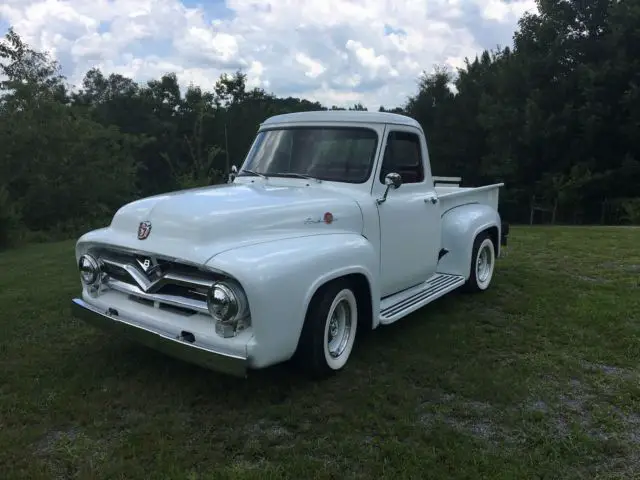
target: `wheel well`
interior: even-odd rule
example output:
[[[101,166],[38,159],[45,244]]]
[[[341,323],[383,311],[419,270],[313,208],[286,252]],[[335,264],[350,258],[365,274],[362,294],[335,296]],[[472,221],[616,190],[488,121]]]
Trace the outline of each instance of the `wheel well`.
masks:
[[[344,276],[344,277],[353,286],[358,304],[359,315],[358,316],[358,332],[366,332],[372,329],[373,325],[373,319],[371,289],[367,279],[363,274],[355,273]]]
[[[347,281],[354,291],[358,305],[359,314],[358,317],[358,336],[363,337],[373,329],[373,319],[371,289],[368,281],[365,275],[358,273],[353,273],[334,278],[324,283],[318,287],[312,296],[306,311],[304,320],[306,323],[310,310],[316,302],[319,294],[330,284],[337,281]],[[292,358],[299,357],[300,342],[300,337]]]
[[[496,258],[499,254],[500,245],[499,232],[499,231],[497,226],[493,226],[481,232],[482,233],[488,232],[489,236],[492,241],[496,254]]]
[[[357,300],[359,313],[358,318],[358,332],[365,332],[373,329],[373,324],[372,299],[370,285],[365,275],[358,273],[352,273],[332,279],[321,285],[317,289],[314,293],[308,307],[311,307],[318,293],[328,285],[338,280],[347,281],[353,289]]]

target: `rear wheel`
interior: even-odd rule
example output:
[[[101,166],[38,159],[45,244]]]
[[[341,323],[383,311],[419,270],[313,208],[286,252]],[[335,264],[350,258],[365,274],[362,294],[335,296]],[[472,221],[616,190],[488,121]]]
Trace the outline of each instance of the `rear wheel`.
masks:
[[[347,281],[341,280],[336,280],[322,287],[315,295],[309,307],[303,328],[297,353],[298,361],[301,367],[314,378],[321,378],[326,377],[344,368],[352,352],[355,340],[358,322],[358,309],[357,300],[353,289]]]
[[[488,232],[480,233],[475,239],[472,252],[469,278],[465,284],[465,290],[469,292],[478,292],[483,291],[489,288],[494,273],[496,257],[495,252],[495,246]]]

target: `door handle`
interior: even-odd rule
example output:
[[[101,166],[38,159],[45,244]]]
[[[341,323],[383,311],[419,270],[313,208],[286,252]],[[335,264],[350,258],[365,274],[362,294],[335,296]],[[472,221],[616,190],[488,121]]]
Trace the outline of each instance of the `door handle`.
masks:
[[[430,203],[435,204],[438,202],[438,198],[437,196],[429,195],[431,196],[427,196],[424,200],[425,203]]]

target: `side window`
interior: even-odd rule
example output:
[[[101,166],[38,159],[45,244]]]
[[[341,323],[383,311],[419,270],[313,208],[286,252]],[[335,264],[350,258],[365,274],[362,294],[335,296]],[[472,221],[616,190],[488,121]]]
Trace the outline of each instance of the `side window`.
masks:
[[[420,140],[417,134],[399,131],[394,131],[389,133],[383,159],[380,175],[380,182],[384,184],[384,179],[387,174],[393,172],[401,174],[403,183],[418,183],[424,181],[424,172],[422,160]]]

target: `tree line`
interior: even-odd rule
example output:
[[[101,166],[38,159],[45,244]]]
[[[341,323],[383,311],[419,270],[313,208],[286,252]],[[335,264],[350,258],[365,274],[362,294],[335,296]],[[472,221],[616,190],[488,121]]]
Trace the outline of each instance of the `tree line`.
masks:
[[[608,0],[538,0],[538,13],[522,16],[510,47],[487,50],[454,72],[441,67],[419,78],[417,90],[403,105],[378,110],[396,112],[418,119],[428,138],[433,172],[443,176],[462,176],[465,186],[505,181],[500,207],[502,217],[514,223],[640,224],[640,143],[635,140],[640,131],[640,2]],[[68,86],[59,66],[47,53],[31,49],[11,27],[0,43],[0,245],[33,239],[62,238],[105,224],[119,206],[136,198],[170,190],[224,182],[232,164],[240,164],[252,141],[259,123],[273,114],[333,108],[306,99],[279,97],[260,88],[248,89],[244,72],[223,73],[209,88],[191,85],[182,94],[175,73],[142,84],[119,74],[106,75],[96,68],[88,70],[79,89]],[[349,109],[365,110],[360,103]]]

